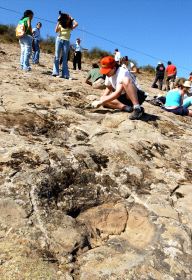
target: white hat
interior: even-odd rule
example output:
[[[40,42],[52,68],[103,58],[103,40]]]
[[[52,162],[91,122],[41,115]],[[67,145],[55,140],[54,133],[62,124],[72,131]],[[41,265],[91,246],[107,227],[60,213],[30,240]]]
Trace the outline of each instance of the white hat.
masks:
[[[161,60],[160,62],[159,60],[158,65],[162,64]]]
[[[187,80],[187,82],[186,80],[183,84],[183,88],[184,87],[190,88],[191,86],[191,82]]]

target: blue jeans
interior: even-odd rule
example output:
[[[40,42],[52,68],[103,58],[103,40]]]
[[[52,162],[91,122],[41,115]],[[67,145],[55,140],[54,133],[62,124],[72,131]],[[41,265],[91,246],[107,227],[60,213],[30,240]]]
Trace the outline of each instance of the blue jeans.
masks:
[[[21,39],[20,37],[19,44],[20,42],[21,52],[20,61],[21,69],[25,70],[27,71],[31,69],[30,66],[29,60],[32,52],[32,36],[28,35],[25,34]]]
[[[186,97],[188,98],[184,98],[183,103],[183,107],[187,108],[192,105],[192,97]]]
[[[39,40],[35,39],[34,38],[33,44],[33,48],[32,61],[34,64],[38,64],[39,63],[40,49],[39,44]]]
[[[55,48],[55,55],[53,69],[53,75],[59,75],[59,62],[61,54],[62,54],[63,58],[62,63],[62,77],[67,78],[69,78],[68,62],[67,62],[70,45],[69,41],[65,40],[60,39],[62,38],[57,37],[56,39]]]

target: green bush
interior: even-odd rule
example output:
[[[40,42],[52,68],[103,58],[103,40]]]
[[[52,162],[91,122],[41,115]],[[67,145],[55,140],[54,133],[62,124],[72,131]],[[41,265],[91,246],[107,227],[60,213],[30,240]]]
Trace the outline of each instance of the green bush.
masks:
[[[155,67],[152,67],[154,66],[147,64],[149,65],[146,65],[139,68],[145,72],[147,72],[151,74],[155,74]]]
[[[0,25],[0,36],[1,42],[11,42],[13,43],[18,41],[18,40],[15,35],[15,26],[11,25]]]
[[[0,25],[0,35],[2,35],[6,33],[7,33],[8,29],[8,26],[4,25]]]
[[[91,50],[84,53],[84,57],[92,60],[95,59],[100,59],[105,56],[112,55],[111,53],[104,50],[97,48],[99,47],[95,47],[91,49]]]

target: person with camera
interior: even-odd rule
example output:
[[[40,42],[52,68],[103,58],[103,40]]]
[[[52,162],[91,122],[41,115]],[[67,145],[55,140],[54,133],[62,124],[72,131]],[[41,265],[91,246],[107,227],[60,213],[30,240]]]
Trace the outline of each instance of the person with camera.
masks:
[[[70,44],[69,40],[70,40],[71,31],[77,27],[78,25],[77,21],[76,21],[69,15],[65,13],[59,12],[59,15],[57,24],[55,28],[55,32],[59,34],[58,35],[56,39],[55,48],[55,55],[52,75],[56,77],[59,77],[67,79],[70,79],[69,75],[68,62],[67,62],[69,50],[70,48]],[[62,61],[62,75],[60,76],[59,73],[59,63],[61,55],[61,53],[63,58]]]

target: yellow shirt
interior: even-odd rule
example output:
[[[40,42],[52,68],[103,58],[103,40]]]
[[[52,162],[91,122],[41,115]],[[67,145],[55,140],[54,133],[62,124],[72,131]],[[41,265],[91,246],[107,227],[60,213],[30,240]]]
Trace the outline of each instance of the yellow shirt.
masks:
[[[67,28],[63,28],[60,24],[59,27],[60,29],[59,36],[62,40],[66,40],[69,41],[71,33],[71,29]]]

